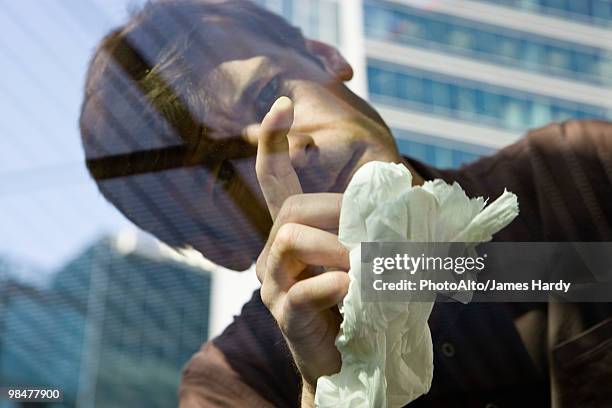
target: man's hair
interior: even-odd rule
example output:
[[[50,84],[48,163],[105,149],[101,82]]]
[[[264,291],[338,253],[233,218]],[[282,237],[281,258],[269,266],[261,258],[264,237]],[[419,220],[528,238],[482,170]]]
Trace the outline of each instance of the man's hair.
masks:
[[[240,27],[260,38],[281,46],[288,47],[310,57],[301,32],[280,17],[246,0],[163,0],[147,3],[127,24],[110,32],[96,50],[88,68],[80,120],[80,129],[88,167],[102,194],[130,220],[172,246],[194,245],[194,237],[205,235],[220,240],[233,238],[226,234],[228,220],[210,220],[194,202],[203,202],[197,191],[203,177],[213,174],[227,181],[221,185],[230,201],[225,205],[237,207],[252,227],[246,234],[266,235],[270,222],[267,212],[255,197],[256,192],[236,172],[236,163],[255,154],[254,149],[239,137],[215,138],[215,130],[206,125],[206,117],[216,102],[206,91],[203,80],[205,73],[222,61],[224,49],[233,45],[222,43],[229,23]]]

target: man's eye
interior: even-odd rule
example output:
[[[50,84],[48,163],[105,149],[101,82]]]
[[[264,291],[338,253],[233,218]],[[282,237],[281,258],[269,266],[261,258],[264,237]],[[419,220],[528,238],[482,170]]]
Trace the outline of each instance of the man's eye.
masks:
[[[266,85],[260,92],[257,97],[255,103],[255,112],[257,116],[257,120],[261,122],[270,109],[272,105],[276,100],[279,96],[280,80],[278,76],[274,76]]]

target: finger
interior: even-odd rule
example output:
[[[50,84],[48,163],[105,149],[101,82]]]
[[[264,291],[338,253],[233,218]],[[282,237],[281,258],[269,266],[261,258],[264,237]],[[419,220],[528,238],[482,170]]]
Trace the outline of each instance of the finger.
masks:
[[[337,236],[326,231],[299,224],[288,223],[283,225],[279,230],[274,242],[271,246],[265,273],[264,282],[273,284],[281,291],[285,292],[297,281],[299,276],[308,265],[320,266],[328,268],[349,270],[349,252],[338,240]]]
[[[302,330],[309,325],[315,315],[327,309],[331,312],[329,318],[336,320],[340,320],[333,308],[345,297],[348,292],[350,281],[348,273],[340,271],[330,271],[298,281],[287,292],[277,291],[265,285],[261,288],[262,300],[279,324],[285,336],[294,331],[292,327],[296,330],[296,325],[301,327],[298,332]]]
[[[270,231],[269,238],[257,261],[256,272],[260,281],[263,281],[263,276],[269,250],[281,226],[287,223],[294,223],[301,224],[328,231],[337,231],[339,222],[340,212],[342,201],[342,195],[338,193],[311,193],[307,194],[294,195],[285,200]]]
[[[270,236],[279,229],[282,224],[291,222],[294,223],[302,224],[321,229],[337,229],[339,224],[343,195],[339,193],[307,193],[305,194],[292,195],[285,200],[277,216],[277,221],[273,227]]]
[[[299,281],[290,288],[285,298],[286,304],[286,313],[301,313],[310,312],[315,313],[332,307],[338,304],[347,294],[350,281],[348,273],[340,271],[330,271],[313,277]]]
[[[288,97],[280,97],[273,105],[259,127],[258,136],[258,145],[256,163],[256,171],[258,180],[273,220],[275,219],[283,203],[289,196],[302,193],[301,185],[290,159],[287,135],[293,122],[293,103]]]

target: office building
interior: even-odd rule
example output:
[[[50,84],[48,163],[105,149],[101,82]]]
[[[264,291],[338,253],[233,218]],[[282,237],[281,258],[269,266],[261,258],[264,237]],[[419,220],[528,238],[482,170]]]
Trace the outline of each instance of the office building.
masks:
[[[498,1],[448,0],[257,0],[262,4],[283,15],[302,28],[305,34],[338,45],[357,71],[352,88],[373,103],[393,130],[401,152],[439,167],[456,167],[513,142],[529,129],[571,118],[612,118],[612,4],[607,0],[559,1],[545,0],[502,0]]]
[[[177,392],[182,367],[208,336],[211,280],[207,272],[149,248],[141,252],[130,239],[105,238],[93,244],[55,274],[48,287],[41,288],[4,280],[0,294],[0,384],[57,387],[65,392],[61,406],[98,407],[165,407],[177,405]]]

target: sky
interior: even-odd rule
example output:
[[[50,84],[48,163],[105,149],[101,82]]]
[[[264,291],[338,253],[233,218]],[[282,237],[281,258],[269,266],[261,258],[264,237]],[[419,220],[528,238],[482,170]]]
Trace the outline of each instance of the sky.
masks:
[[[102,235],[125,229],[129,224],[100,194],[87,173],[79,138],[78,118],[87,63],[98,41],[113,27],[126,20],[129,11],[138,7],[144,1],[106,0],[0,0],[0,111],[2,115],[0,128],[0,257],[7,257],[19,263],[30,264],[49,273],[62,265]]]

